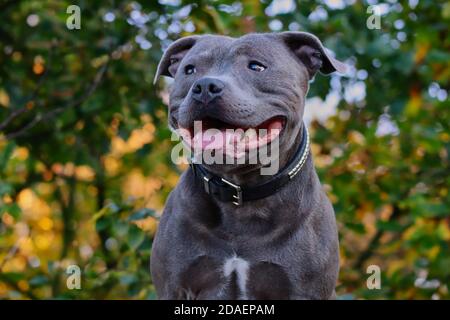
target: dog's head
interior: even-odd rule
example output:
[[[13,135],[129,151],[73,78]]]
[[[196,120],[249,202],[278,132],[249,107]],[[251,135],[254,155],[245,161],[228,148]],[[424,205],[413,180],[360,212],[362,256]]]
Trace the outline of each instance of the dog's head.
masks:
[[[238,38],[210,35],[184,37],[174,42],[166,51],[159,64],[155,82],[161,74],[175,79],[170,91],[169,124],[173,129],[182,129],[184,138],[192,145],[199,141],[200,148],[207,149],[211,144],[215,148],[221,147],[211,141],[237,140],[245,141],[245,150],[257,147],[278,139],[281,152],[292,149],[301,127],[305,100],[310,81],[318,71],[327,74],[336,71],[345,72],[345,65],[331,57],[326,51],[318,38],[311,34],[302,32],[285,32],[266,34],[251,34]],[[194,121],[202,121],[202,130],[198,140],[194,127]],[[212,134],[205,134],[210,128],[219,129]],[[225,134],[232,128],[238,133]]]

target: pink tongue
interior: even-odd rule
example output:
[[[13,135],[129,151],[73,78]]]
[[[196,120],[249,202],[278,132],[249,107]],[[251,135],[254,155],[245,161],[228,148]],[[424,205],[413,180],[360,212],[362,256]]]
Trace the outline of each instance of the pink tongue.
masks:
[[[203,132],[198,132],[194,137],[194,146],[203,150],[216,149],[222,149],[225,143],[226,135],[224,131],[210,129]]]
[[[241,136],[239,132],[240,131],[228,130],[209,129],[203,132],[196,133],[193,140],[194,147],[199,148],[203,150],[208,150],[215,149],[217,150],[222,149],[228,145],[232,145],[240,141]]]
[[[283,127],[283,122],[280,120],[275,120],[269,124],[268,128],[269,134],[271,130],[281,130]]]

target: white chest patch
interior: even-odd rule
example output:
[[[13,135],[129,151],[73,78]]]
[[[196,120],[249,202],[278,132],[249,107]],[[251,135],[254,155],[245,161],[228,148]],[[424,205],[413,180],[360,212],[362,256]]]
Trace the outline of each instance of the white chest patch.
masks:
[[[225,277],[230,277],[233,272],[236,272],[237,284],[240,290],[242,299],[247,299],[247,293],[246,286],[248,277],[249,263],[245,260],[236,256],[233,256],[225,261],[223,269]]]

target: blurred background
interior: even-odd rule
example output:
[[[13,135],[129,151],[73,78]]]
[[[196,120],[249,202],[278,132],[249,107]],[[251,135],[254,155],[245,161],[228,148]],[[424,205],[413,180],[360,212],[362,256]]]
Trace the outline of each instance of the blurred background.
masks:
[[[389,1],[331,0],[308,1],[278,0],[187,1],[183,0],[136,1],[16,1],[0,0],[0,298],[5,299],[155,299],[149,269],[152,241],[166,197],[185,168],[172,164],[170,133],[167,127],[167,79],[152,85],[155,69],[164,49],[175,39],[190,34],[216,33],[237,36],[251,32],[298,30],[314,33],[342,60],[351,66],[348,75],[317,76],[308,95],[305,118],[312,134],[314,161],[322,182],[335,208],[340,237],[341,269],[337,291],[339,299],[450,299],[450,198],[449,194],[450,106],[448,95],[450,87],[450,2],[430,0]],[[68,290],[66,267],[75,264],[81,268],[81,290]],[[378,265],[381,271],[381,290],[369,290],[366,285],[368,265]],[[75,11],[66,12],[69,5],[80,6],[81,29],[68,29],[65,22]]]

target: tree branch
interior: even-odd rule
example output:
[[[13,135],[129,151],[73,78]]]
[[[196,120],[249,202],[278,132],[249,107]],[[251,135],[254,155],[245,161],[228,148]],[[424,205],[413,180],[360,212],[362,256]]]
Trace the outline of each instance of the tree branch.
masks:
[[[380,243],[381,237],[384,235],[385,231],[379,229],[375,234],[368,245],[366,249],[358,258],[354,264],[352,268],[356,270],[357,270],[361,269],[364,263],[372,256],[374,252],[378,247]],[[401,212],[400,208],[398,206],[394,206],[393,211],[393,212],[389,218],[388,221],[392,221],[393,220],[399,216]]]
[[[54,46],[53,42],[49,50],[47,68],[45,68],[44,72],[41,77],[40,77],[35,89],[25,105],[12,111],[4,121],[0,123],[0,131],[4,130],[8,125],[9,123],[22,114],[28,110],[27,105],[30,102],[34,101],[36,98],[40,90],[46,79],[50,69],[51,69]]]
[[[8,134],[3,137],[9,140],[17,138],[26,134],[28,130],[32,128],[42,121],[51,119],[60,113],[72,108],[76,108],[83,104],[95,91],[103,78],[109,64],[110,56],[107,62],[102,66],[95,76],[92,82],[83,95],[76,100],[63,106],[54,109],[44,114],[37,114],[26,126],[19,130]]]
[[[38,299],[31,291],[27,291],[23,290],[18,286],[16,282],[13,281],[4,275],[5,274],[0,273],[0,280],[5,283],[9,286],[13,288],[15,290],[19,292],[26,297],[27,297],[34,300]]]

